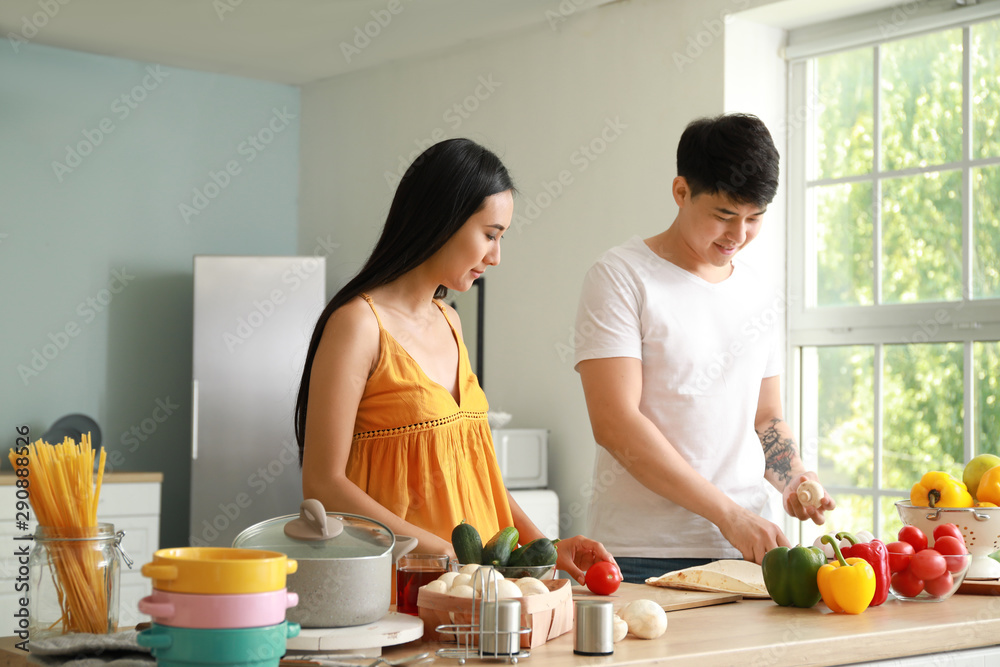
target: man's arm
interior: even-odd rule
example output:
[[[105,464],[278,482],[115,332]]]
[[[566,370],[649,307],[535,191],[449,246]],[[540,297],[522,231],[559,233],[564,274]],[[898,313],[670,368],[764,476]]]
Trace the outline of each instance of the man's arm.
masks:
[[[642,386],[642,368],[640,359],[625,357],[584,360],[578,364],[595,439],[642,484],[656,493],[701,516],[718,526],[724,537],[748,559],[759,563],[767,549],[790,545],[778,526],[741,507],[691,467],[662,433],[639,409]]]
[[[791,428],[782,417],[779,375],[762,380],[755,421],[755,429],[763,447],[765,458],[765,478],[782,494],[784,507],[787,513],[801,520],[812,519],[818,526],[825,522],[824,511],[835,509],[835,504],[829,494],[825,494],[820,507],[802,506],[795,492],[800,484],[807,479],[818,481],[816,472],[807,471],[798,454],[798,448]]]

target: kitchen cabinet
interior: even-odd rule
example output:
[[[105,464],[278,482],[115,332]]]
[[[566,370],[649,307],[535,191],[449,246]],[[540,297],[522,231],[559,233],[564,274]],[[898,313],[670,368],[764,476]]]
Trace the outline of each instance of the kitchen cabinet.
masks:
[[[143,564],[152,560],[153,552],[158,549],[160,521],[162,473],[107,473],[104,478],[98,505],[98,522],[112,523],[116,531],[125,531],[121,546],[134,562],[131,570],[123,561],[121,567],[119,619],[122,626],[130,626],[149,620],[148,616],[138,613],[137,602],[150,593],[150,581],[141,575],[140,569]],[[31,541],[14,541],[14,537],[34,532],[36,522],[32,521],[27,531],[17,529],[15,522],[15,476],[11,474],[0,475],[0,538],[6,546],[0,553],[0,617],[10,619],[19,607],[18,598],[24,594],[14,590],[19,566],[13,545],[34,545]]]

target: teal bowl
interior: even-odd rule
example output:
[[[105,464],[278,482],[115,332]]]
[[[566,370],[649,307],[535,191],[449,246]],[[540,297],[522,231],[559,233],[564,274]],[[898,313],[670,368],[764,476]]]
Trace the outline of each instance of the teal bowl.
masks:
[[[213,666],[225,665],[235,667],[277,667],[279,661],[286,651],[286,639],[298,636],[301,626],[286,621],[279,624],[254,628],[218,629],[185,628],[162,625],[155,623],[138,634],[136,643],[150,649],[160,667],[193,667],[198,665]]]

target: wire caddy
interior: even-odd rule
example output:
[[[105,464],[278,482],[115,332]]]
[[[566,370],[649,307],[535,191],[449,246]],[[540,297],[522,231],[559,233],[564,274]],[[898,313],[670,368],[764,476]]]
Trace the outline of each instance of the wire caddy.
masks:
[[[436,627],[437,633],[456,636],[456,647],[437,649],[436,655],[443,658],[457,659],[460,665],[470,658],[504,661],[515,665],[519,660],[530,656],[530,650],[520,648],[520,636],[531,632],[531,628],[521,626],[520,602],[512,599],[503,601],[517,604],[518,609],[512,629],[502,617],[498,590],[499,574],[490,566],[483,566],[476,571],[471,582],[474,591],[471,603],[471,622],[467,624],[444,624]]]

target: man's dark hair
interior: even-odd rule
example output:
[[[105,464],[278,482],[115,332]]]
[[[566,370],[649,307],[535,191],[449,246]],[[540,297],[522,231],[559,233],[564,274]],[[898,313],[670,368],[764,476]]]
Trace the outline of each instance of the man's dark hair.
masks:
[[[702,193],[715,194],[722,193],[737,204],[751,204],[763,207],[773,200],[778,186],[779,156],[769,132],[763,122],[755,115],[736,113],[698,119],[690,123],[683,132],[677,148],[677,174],[685,178],[691,190],[692,197]]]

